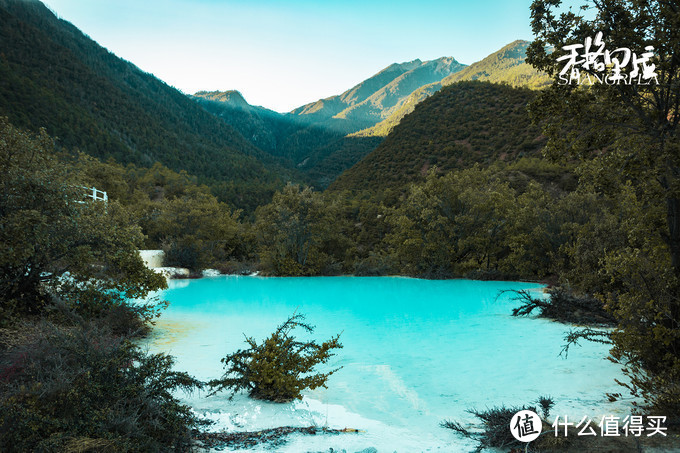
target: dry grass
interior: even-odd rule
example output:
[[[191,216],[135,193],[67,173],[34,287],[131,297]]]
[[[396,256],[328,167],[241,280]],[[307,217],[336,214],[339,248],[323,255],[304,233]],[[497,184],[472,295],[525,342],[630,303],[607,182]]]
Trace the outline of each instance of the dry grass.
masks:
[[[97,438],[80,437],[70,440],[64,447],[64,453],[80,453],[95,452],[100,453],[116,452],[117,443],[111,440]]]

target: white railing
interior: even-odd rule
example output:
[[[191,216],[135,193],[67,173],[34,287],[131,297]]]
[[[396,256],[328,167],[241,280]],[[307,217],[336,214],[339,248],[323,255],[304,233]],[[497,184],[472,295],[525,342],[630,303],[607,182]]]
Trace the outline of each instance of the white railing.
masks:
[[[106,202],[108,201],[108,197],[107,192],[99,190],[94,187],[90,187],[80,186],[87,191],[85,196],[94,200],[95,201],[102,201]]]

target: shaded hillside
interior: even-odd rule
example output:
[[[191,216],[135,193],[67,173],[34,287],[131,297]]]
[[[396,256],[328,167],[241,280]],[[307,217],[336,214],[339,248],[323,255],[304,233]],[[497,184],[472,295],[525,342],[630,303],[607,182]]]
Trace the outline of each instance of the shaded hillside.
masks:
[[[0,115],[6,116],[17,126],[34,130],[44,126],[50,135],[57,137],[60,145],[70,148],[77,148],[99,158],[113,157],[120,162],[149,166],[157,161],[175,170],[185,170],[210,183],[220,197],[248,210],[268,199],[273,190],[280,185],[278,172],[282,171],[273,158],[257,149],[230,126],[211,115],[182,93],[109,52],[83,34],[71,24],[56,17],[41,3],[35,0],[0,0]]]
[[[373,151],[382,141],[383,137],[355,137],[347,136],[330,143],[326,146],[319,149],[306,160],[300,167],[307,179],[315,187],[321,189],[325,189],[340,175]]]
[[[374,149],[383,138],[361,138],[347,139],[343,133],[314,124],[305,123],[290,115],[285,115],[260,107],[249,105],[237,90],[227,92],[198,92],[194,96],[198,103],[209,112],[221,118],[240,132],[243,136],[261,149],[282,160],[283,164],[296,171],[299,177],[316,188],[324,189],[343,171],[349,168]]]
[[[372,152],[357,164],[338,177],[329,190],[365,190],[379,188],[400,188],[411,182],[421,180],[430,168],[436,165],[441,172],[455,169],[466,168],[478,163],[486,165],[497,160],[510,161],[523,156],[539,156],[544,141],[538,128],[531,124],[525,107],[534,95],[533,90],[483,82],[460,82],[443,89],[417,105],[413,113],[407,115],[385,140]]]
[[[401,109],[408,108],[414,92],[419,92],[424,85],[428,86],[465,67],[453,58],[445,57],[424,62],[420,60],[391,65],[340,95],[320,100],[300,107],[287,114],[282,114],[260,107],[249,105],[238,91],[201,91],[192,96],[200,105],[232,126],[254,145],[275,157],[283,159],[284,164],[300,173],[309,184],[323,189],[341,173],[373,150],[380,140],[359,138],[346,139],[345,135],[376,124]]]
[[[289,149],[284,142],[287,137],[308,126],[298,124],[285,116],[266,108],[250,105],[238,91],[215,91],[209,92],[201,91],[192,96],[205,110],[221,118],[235,129],[252,144],[272,155],[284,158],[288,166],[293,166],[308,153],[303,150],[297,149]],[[325,144],[328,138],[319,137],[319,142]],[[341,134],[331,133],[332,140]]]
[[[525,62],[527,46],[530,42],[518,40],[511,43],[480,61],[462,69],[446,77],[440,81],[425,85],[416,90],[383,120],[374,126],[357,132],[351,135],[359,137],[372,136],[387,136],[403,117],[412,112],[417,104],[445,86],[461,81],[472,80],[487,81],[531,88],[540,88],[550,83],[547,76],[538,72]]]

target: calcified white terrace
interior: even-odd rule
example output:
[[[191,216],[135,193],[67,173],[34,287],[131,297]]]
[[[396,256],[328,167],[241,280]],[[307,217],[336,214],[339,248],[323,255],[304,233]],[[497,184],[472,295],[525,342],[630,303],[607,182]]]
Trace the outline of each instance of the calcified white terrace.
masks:
[[[212,430],[253,430],[284,425],[346,427],[364,430],[359,434],[291,437],[286,445],[275,450],[286,452],[344,450],[352,452],[375,446],[380,452],[453,451],[473,445],[438,425],[444,419],[454,419],[465,424],[476,421],[465,409],[533,403],[539,395],[550,395],[557,402],[552,415],[566,415],[579,419],[586,415],[596,420],[607,414],[628,415],[626,403],[609,404],[605,392],[621,392],[613,378],[622,378],[619,368],[605,359],[607,346],[591,343],[572,349],[567,359],[559,356],[569,326],[540,319],[511,318],[511,308],[517,305],[508,293],[498,296],[503,289],[530,289],[540,294],[540,285],[529,283],[456,280],[434,281],[393,277],[366,278],[354,277],[282,278],[239,277],[229,276],[170,282],[170,288],[161,295],[171,302],[148,343],[151,352],[165,351],[177,357],[176,367],[207,381],[222,374],[221,356],[245,346],[244,334],[262,340],[296,310],[318,328],[312,336],[321,341],[340,331],[344,346],[328,366],[344,367],[329,379],[328,388],[306,392],[303,401],[286,404],[264,403],[240,394],[230,401],[227,393],[207,398],[203,392],[181,397],[199,413],[217,421]]]

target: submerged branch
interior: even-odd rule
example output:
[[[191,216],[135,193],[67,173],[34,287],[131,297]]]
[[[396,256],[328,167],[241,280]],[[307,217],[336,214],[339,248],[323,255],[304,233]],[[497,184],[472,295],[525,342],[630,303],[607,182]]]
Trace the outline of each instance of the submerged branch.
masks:
[[[286,441],[286,437],[292,434],[305,434],[309,435],[324,434],[330,434],[335,435],[349,433],[359,433],[364,431],[355,428],[334,429],[311,426],[307,427],[295,427],[285,426],[281,427],[273,428],[250,432],[237,432],[227,433],[223,432],[213,433],[203,432],[196,430],[193,431],[193,439],[200,442],[204,448],[220,448],[229,447],[239,449],[244,449],[265,444],[269,447],[275,447],[283,445]]]
[[[578,329],[570,330],[565,337],[566,344],[564,345],[562,350],[559,355],[567,358],[569,349],[572,345],[579,345],[578,341],[583,339],[587,341],[610,345],[614,345],[611,339],[611,331],[607,330],[598,330],[590,328],[584,328],[582,329]]]
[[[601,301],[591,296],[577,296],[562,288],[551,288],[549,292],[550,298],[534,298],[528,290],[511,290],[515,295],[515,300],[522,304],[512,310],[512,316],[527,316],[536,310],[539,317],[548,318],[560,322],[605,327],[614,327],[617,323],[616,318],[605,309]]]

